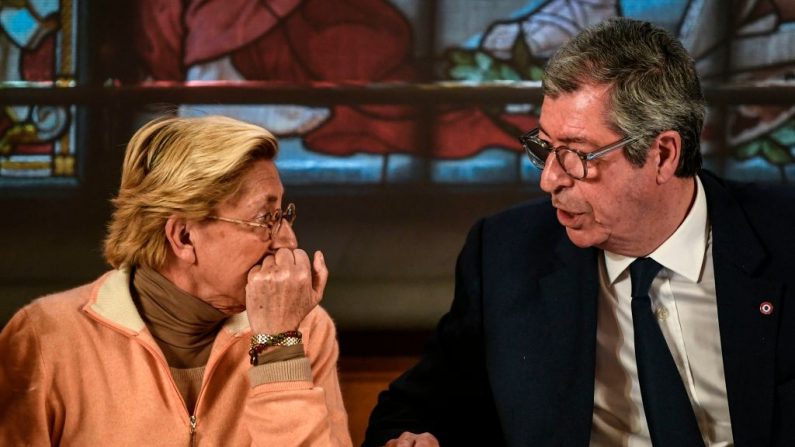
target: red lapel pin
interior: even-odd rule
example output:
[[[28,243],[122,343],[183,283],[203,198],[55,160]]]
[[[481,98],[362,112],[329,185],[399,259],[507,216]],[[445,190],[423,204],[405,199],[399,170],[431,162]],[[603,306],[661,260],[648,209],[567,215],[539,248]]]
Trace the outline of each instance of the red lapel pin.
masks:
[[[764,315],[770,315],[773,313],[774,307],[772,303],[768,301],[765,301],[760,304],[759,308],[760,312]]]

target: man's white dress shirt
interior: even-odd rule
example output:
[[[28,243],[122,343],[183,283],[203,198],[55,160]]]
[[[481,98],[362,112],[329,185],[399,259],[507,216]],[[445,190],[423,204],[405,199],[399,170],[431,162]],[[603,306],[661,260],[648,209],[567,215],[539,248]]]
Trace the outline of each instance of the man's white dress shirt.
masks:
[[[706,445],[723,447],[733,445],[721,349],[712,258],[711,232],[708,220],[706,199],[701,182],[696,178],[696,198],[686,218],[675,232],[649,256],[664,267],[653,281],[649,294],[653,309],[674,359],[692,404]],[[604,251],[599,261],[600,289],[598,305],[597,338],[593,425],[591,439],[591,446],[651,446],[637,374],[635,358],[631,300],[631,282],[628,267],[635,258]]]

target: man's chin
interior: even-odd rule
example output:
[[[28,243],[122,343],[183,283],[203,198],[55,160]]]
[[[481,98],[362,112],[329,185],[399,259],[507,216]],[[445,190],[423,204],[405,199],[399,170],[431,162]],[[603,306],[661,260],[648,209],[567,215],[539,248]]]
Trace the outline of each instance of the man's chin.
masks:
[[[567,234],[571,242],[576,246],[580,248],[587,248],[600,245],[606,242],[608,238],[607,235],[596,234],[592,231],[585,230],[578,228],[566,227]]]

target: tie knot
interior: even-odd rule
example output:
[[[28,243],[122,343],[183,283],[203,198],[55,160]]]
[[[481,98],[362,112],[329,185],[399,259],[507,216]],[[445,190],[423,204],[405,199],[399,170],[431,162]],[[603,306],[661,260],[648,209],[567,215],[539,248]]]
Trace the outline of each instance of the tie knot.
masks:
[[[636,297],[647,296],[650,287],[654,278],[662,268],[662,266],[651,258],[638,258],[629,265],[632,288],[632,298]]]

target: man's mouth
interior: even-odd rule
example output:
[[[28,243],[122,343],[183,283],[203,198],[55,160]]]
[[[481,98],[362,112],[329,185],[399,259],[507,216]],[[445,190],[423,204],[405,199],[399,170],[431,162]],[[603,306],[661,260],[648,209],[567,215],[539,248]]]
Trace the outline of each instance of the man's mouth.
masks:
[[[565,226],[569,226],[572,223],[576,216],[576,215],[568,212],[562,209],[557,209],[557,215],[559,222]]]
[[[583,214],[583,213],[576,212],[565,209],[567,208],[562,207],[557,204],[553,204],[556,209],[557,218],[562,225],[568,227],[574,227],[579,216]]]
[[[577,214],[570,212],[566,211],[565,209],[560,208],[556,210],[559,211],[557,212],[567,218],[572,218]]]

